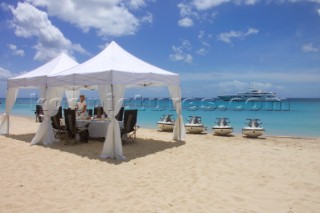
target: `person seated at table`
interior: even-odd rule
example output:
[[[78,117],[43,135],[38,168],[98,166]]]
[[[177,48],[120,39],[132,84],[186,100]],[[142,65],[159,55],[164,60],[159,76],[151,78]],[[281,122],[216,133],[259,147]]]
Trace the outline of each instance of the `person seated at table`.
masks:
[[[80,100],[81,101],[77,102],[77,112],[76,112],[78,117],[82,119],[86,119],[88,116],[87,112],[86,108],[87,110],[87,105],[85,101],[85,96],[83,95],[81,95],[79,96]]]

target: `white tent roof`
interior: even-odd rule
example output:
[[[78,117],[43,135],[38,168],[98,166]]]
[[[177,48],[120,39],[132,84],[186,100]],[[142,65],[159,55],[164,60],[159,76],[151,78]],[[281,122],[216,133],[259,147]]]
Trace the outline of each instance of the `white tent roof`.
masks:
[[[59,86],[73,86],[80,85],[84,86],[120,84],[130,86],[160,86],[179,85],[179,75],[162,69],[143,61],[129,53],[118,45],[116,42],[112,41],[106,48],[97,55],[85,62],[73,68],[57,73],[48,75],[48,87]]]
[[[19,76],[12,78],[8,79],[8,86],[9,88],[16,87],[35,87],[46,86],[47,84],[47,78],[46,80],[47,75],[51,74],[58,73],[64,70],[69,69],[79,64],[74,60],[64,53],[61,53],[61,54],[47,63],[29,72]]]

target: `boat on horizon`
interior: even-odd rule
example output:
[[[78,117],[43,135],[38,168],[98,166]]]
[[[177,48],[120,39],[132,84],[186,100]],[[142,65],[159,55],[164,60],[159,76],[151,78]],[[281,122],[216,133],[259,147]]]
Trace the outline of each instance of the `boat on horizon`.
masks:
[[[280,101],[280,97],[279,99],[274,92],[271,92],[259,90],[251,90],[247,92],[240,92],[234,95],[220,95],[217,97],[224,101],[231,101],[229,100],[236,101],[248,101],[246,100],[255,101]]]

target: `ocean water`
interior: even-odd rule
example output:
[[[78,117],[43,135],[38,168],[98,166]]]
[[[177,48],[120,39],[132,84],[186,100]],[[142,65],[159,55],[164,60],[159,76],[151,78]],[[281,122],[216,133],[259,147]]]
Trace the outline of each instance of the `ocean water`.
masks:
[[[201,116],[203,122],[207,128],[207,133],[212,133],[211,129],[215,122],[216,118],[221,117],[225,117],[229,118],[231,127],[233,126],[235,134],[241,134],[241,130],[245,125],[246,119],[251,118],[257,118],[261,119],[262,125],[266,130],[265,135],[287,136],[300,137],[320,137],[320,99],[284,99],[279,102],[259,102],[255,101],[241,102],[227,102],[212,98],[186,98],[182,100],[183,109],[182,113],[186,123],[188,116]],[[124,104],[125,108],[138,109],[138,125],[145,128],[157,128],[156,123],[163,114],[171,114],[176,115],[171,99],[167,98],[145,98],[141,99],[125,99]],[[37,100],[30,98],[18,98],[13,108],[12,114],[20,116],[35,117],[34,113]],[[92,109],[96,106],[100,105],[99,99],[93,98],[87,98],[88,109]],[[5,99],[0,99],[0,113],[5,112]],[[66,100],[62,100],[62,106],[67,108]]]

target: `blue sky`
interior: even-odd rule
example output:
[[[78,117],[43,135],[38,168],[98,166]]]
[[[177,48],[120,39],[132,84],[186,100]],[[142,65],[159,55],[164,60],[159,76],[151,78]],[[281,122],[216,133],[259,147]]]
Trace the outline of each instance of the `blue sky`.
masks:
[[[160,0],[41,0],[31,0],[23,1],[5,0],[0,3],[0,85],[0,97],[5,97],[6,79],[37,68],[64,51],[81,63],[95,55],[113,40],[132,54],[150,63],[167,70],[180,74],[183,97],[214,97],[218,95],[245,91],[251,88],[273,91],[281,97],[320,97],[320,0],[191,0],[187,1],[179,0],[164,1]],[[167,92],[162,88],[152,88],[143,92],[143,96],[161,96]],[[131,90],[128,94],[142,93],[139,90]],[[20,94],[27,96],[29,91]]]

